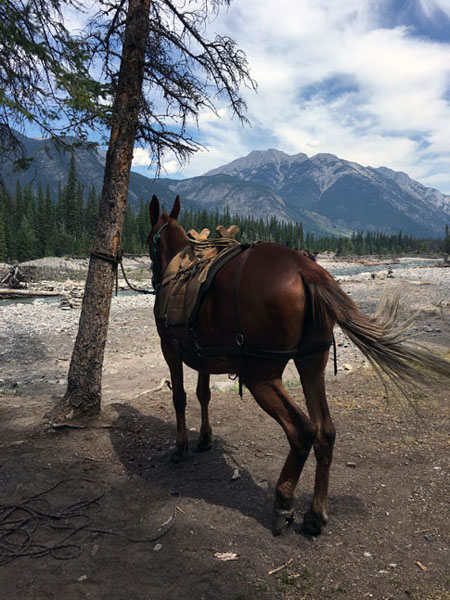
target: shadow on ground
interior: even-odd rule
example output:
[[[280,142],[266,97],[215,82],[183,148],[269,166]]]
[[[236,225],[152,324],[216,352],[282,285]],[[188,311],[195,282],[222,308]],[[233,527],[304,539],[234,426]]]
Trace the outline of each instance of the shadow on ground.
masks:
[[[149,486],[165,489],[184,498],[190,498],[203,501],[213,506],[218,506],[235,510],[244,516],[256,520],[270,532],[274,497],[274,481],[261,480],[264,474],[264,464],[261,460],[257,461],[260,469],[259,478],[260,484],[255,481],[259,474],[243,467],[238,448],[234,447],[220,436],[215,435],[212,449],[206,452],[197,452],[196,447],[196,435],[191,432],[190,447],[196,449],[190,451],[188,459],[178,464],[169,461],[169,442],[173,437],[174,425],[152,416],[145,415],[135,408],[126,404],[113,404],[118,416],[110,432],[111,442],[118,458],[129,474],[142,478]],[[331,498],[334,516],[362,517],[368,512],[361,497],[349,495],[336,495]],[[296,532],[300,532],[301,515],[308,510],[313,495],[304,492],[296,495],[296,506],[297,520],[292,527]],[[240,477],[234,481],[232,477],[238,467]],[[312,452],[309,461],[314,462],[314,456]],[[283,459],[278,464],[281,471]]]

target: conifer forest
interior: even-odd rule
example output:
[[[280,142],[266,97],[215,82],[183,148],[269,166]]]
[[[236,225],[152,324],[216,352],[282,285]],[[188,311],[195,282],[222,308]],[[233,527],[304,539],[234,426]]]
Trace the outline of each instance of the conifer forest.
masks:
[[[72,159],[66,183],[60,186],[57,198],[52,198],[49,188],[45,189],[39,184],[35,188],[29,187],[22,188],[18,182],[14,191],[0,190],[0,261],[21,262],[47,256],[61,256],[66,255],[87,256],[92,246],[98,219],[99,195],[93,187],[86,189],[81,185],[77,177],[75,160]],[[448,224],[443,232],[443,239],[429,239],[415,238],[401,233],[389,235],[378,232],[354,232],[350,237],[320,236],[304,231],[302,223],[279,222],[274,218],[268,221],[230,214],[226,206],[223,212],[195,211],[191,208],[183,210],[179,221],[187,231],[192,228],[198,231],[206,227],[214,234],[216,225],[220,223],[226,227],[233,223],[239,226],[240,232],[237,237],[242,242],[259,240],[276,242],[294,249],[304,249],[321,252],[330,251],[342,256],[351,255],[371,255],[443,252],[450,253],[450,238]],[[148,199],[141,199],[138,210],[134,210],[131,205],[127,205],[122,244],[124,252],[131,254],[148,254],[146,242],[150,227],[148,211]]]

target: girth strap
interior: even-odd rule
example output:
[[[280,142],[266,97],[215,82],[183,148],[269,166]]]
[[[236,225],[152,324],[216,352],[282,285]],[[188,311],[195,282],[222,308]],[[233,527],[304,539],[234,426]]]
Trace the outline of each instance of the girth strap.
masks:
[[[255,244],[251,244],[240,263],[236,277],[234,289],[234,300],[235,318],[236,330],[235,339],[238,351],[239,363],[239,371],[238,375],[239,385],[239,394],[242,399],[243,387],[244,367],[243,354],[244,336],[242,332],[240,320],[238,300],[238,296],[241,278],[244,267],[250,253]]]
[[[199,357],[203,358],[221,356],[233,357],[236,356],[249,357],[273,360],[291,359],[299,357],[303,357],[321,353],[327,351],[332,344],[332,340],[316,344],[306,347],[302,347],[292,350],[281,350],[259,349],[244,346],[220,347],[204,347],[196,346],[196,352]]]

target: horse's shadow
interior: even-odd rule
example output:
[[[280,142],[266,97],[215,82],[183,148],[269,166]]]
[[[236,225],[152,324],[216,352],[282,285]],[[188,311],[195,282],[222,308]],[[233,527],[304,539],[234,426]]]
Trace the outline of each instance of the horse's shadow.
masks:
[[[135,408],[124,404],[114,404],[118,416],[110,431],[111,441],[116,454],[128,473],[139,477],[153,487],[180,494],[181,497],[202,500],[211,505],[226,507],[239,511],[242,515],[256,520],[264,527],[270,530],[274,497],[274,482],[263,480],[258,486],[249,470],[240,466],[234,457],[234,448],[229,446],[222,437],[215,435],[212,449],[207,452],[191,451],[188,459],[177,465],[169,461],[169,451],[173,443],[174,425],[156,417],[144,415]],[[335,506],[334,515],[357,514],[366,514],[366,509],[362,500],[353,496],[339,496],[332,499]],[[297,496],[295,509],[298,515],[308,510],[311,500],[311,495],[301,491]],[[195,449],[197,433],[190,432],[190,447]],[[236,468],[240,469],[238,478],[232,479]],[[300,521],[294,524],[295,531],[300,531]],[[258,473],[262,478],[265,473]]]

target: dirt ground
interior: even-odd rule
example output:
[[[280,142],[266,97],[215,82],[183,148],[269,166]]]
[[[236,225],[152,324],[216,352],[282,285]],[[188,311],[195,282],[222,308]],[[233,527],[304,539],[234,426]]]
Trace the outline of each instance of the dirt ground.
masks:
[[[343,598],[442,600],[450,598],[449,546],[449,390],[412,395],[415,408],[394,394],[387,403],[383,387],[364,363],[356,361],[350,370],[328,375],[328,396],[337,434],[330,489],[330,521],[323,535],[313,540],[300,534],[301,517],[311,502],[315,458],[310,455],[296,493],[297,520],[283,536],[274,538],[270,530],[274,487],[287,452],[287,443],[279,426],[257,407],[247,390],[241,400],[235,390],[214,391],[210,410],[215,442],[207,453],[190,452],[189,460],[177,465],[167,461],[176,430],[169,388],[150,392],[168,372],[158,350],[151,317],[144,322],[141,308],[112,312],[110,336],[105,359],[104,406],[101,417],[83,428],[52,429],[44,416],[57,400],[58,381],[38,385],[37,380],[20,388],[20,395],[0,395],[0,518],[10,521],[27,520],[21,532],[6,536],[7,524],[0,525],[0,599],[5,600],[174,600],[257,600],[261,599],[300,600]],[[32,364],[35,374],[67,368],[74,332],[61,332],[42,341],[42,351]],[[449,340],[450,317],[448,312],[425,312],[419,319],[416,333],[420,338],[425,326],[436,331],[431,341],[440,351]],[[194,374],[187,372],[188,424],[193,449],[198,435],[201,412],[193,394]],[[31,353],[26,354],[27,339],[17,340],[18,359],[7,364],[15,370],[21,359],[30,369]],[[302,404],[302,391],[289,378],[290,393]],[[18,548],[38,555],[7,559]],[[348,288],[358,300],[358,285]],[[377,299],[375,293],[365,308]]]
[[[215,439],[211,452],[192,455],[186,463],[175,465],[168,462],[168,451],[175,431],[169,393],[165,390],[131,403],[108,403],[100,420],[87,429],[53,430],[44,424],[43,413],[54,404],[46,397],[2,397],[0,472],[3,504],[16,504],[61,482],[60,486],[45,496],[54,512],[104,491],[99,503],[79,509],[89,519],[88,526],[66,541],[81,550],[79,556],[64,561],[65,553],[37,558],[18,558],[0,567],[1,595],[5,600],[98,599],[170,600],[174,598],[211,600],[344,598],[411,598],[427,600],[450,598],[449,555],[448,412],[444,393],[421,401],[423,416],[418,416],[409,406],[387,405],[379,384],[373,377],[362,371],[351,373],[330,384],[330,401],[338,432],[332,475],[330,523],[325,533],[317,540],[301,536],[297,522],[280,539],[271,536],[270,525],[274,485],[288,448],[280,428],[258,409],[247,392],[242,400],[234,393],[217,393],[211,410]],[[313,483],[313,461],[310,457],[298,488],[296,509],[299,516],[308,509]],[[44,522],[37,522],[32,543],[60,544],[67,531],[50,530]],[[176,503],[175,521],[165,536],[145,544],[95,531],[105,529],[134,539],[153,538],[170,518]],[[189,424],[199,426],[199,411],[195,402],[190,402]],[[215,553],[235,553],[238,559],[224,562],[215,557]],[[296,387],[291,394],[300,401],[302,392]],[[271,575],[270,570],[288,563],[286,568]],[[192,447],[198,433],[191,430]],[[79,519],[66,525],[79,527]],[[238,468],[239,478],[231,479]]]

